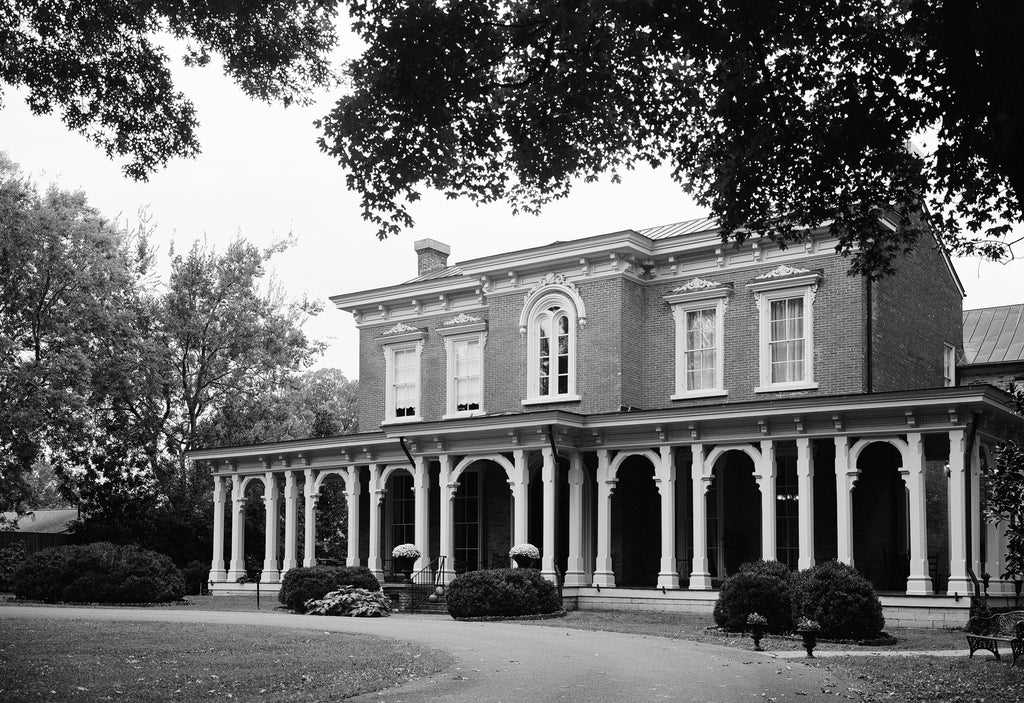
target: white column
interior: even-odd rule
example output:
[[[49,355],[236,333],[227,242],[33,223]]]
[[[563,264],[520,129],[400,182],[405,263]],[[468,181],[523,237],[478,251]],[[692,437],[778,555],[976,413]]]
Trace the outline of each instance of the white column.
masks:
[[[814,465],[810,438],[802,437],[796,439],[797,453],[798,511],[798,531],[799,535],[798,556],[798,568],[802,570],[812,567],[815,563],[814,554],[814,498],[813,487]]]
[[[971,449],[970,461],[971,503],[969,520],[970,528],[972,555],[972,568],[976,577],[980,583],[982,570],[982,557],[981,538],[983,527],[982,520],[980,442],[976,439]]]
[[[703,444],[695,444],[691,446],[692,456],[692,508],[693,558],[688,590],[710,590],[712,586],[707,555],[707,531],[706,494],[710,484],[710,470],[705,477],[705,457]]]
[[[556,516],[557,496],[557,460],[549,446],[541,449],[543,459],[542,474],[543,496],[543,539],[541,569],[542,576],[553,582],[557,579],[555,568],[557,514]]]
[[[421,551],[421,555],[414,564],[414,569],[418,571],[426,567],[430,562],[431,549],[429,535],[430,518],[429,513],[430,507],[429,462],[423,457],[419,456],[415,458],[414,473],[414,498],[415,502],[414,529],[416,544]]]
[[[224,560],[225,516],[225,476],[215,475],[214,480],[213,502],[214,506],[213,531],[213,552],[209,579],[213,582],[224,582],[227,576]]]
[[[458,482],[452,478],[453,467],[451,457],[447,455],[442,455],[438,458],[440,463],[439,480],[440,495],[439,506],[439,524],[440,555],[445,557],[445,567],[442,580],[447,584],[455,578],[454,563],[453,503],[455,494],[458,488]]]
[[[758,483],[761,493],[761,520],[762,524],[761,539],[762,560],[773,561],[777,559],[776,537],[777,533],[776,514],[777,497],[776,478],[777,474],[774,444],[773,440],[761,440],[761,457],[758,469]]]
[[[262,573],[260,579],[262,583],[278,583],[280,579],[280,569],[278,561],[279,535],[279,519],[280,493],[278,483],[273,472],[267,471],[264,475],[265,533],[265,556]]]
[[[232,532],[230,565],[226,580],[233,582],[246,575],[244,560],[244,528],[245,498],[241,488],[242,479],[236,475],[233,479],[232,502]]]
[[[611,475],[610,466],[610,454],[608,450],[602,449],[597,451],[598,464],[597,471],[597,486],[598,494],[597,517],[598,524],[597,539],[597,556],[593,582],[595,586],[615,587],[615,578],[611,556],[611,499],[616,483],[615,477]]]
[[[568,474],[569,496],[569,550],[564,585],[569,586],[586,586],[585,569],[584,544],[583,536],[584,530],[584,518],[583,512],[585,476],[583,469],[582,455],[578,452],[570,456],[570,466]]]
[[[514,476],[509,482],[511,488],[513,500],[513,544],[520,544],[528,542],[528,494],[529,474],[525,450],[515,450],[513,454],[515,467]]]
[[[903,470],[908,489],[909,506],[910,548],[910,564],[907,588],[907,595],[928,595],[934,593],[928,567],[927,548],[925,465],[923,442],[921,432],[907,434],[908,452]]]
[[[311,567],[316,565],[315,549],[316,537],[316,503],[318,495],[314,490],[315,477],[312,469],[305,469],[304,474],[304,551],[303,566]]]
[[[289,570],[298,567],[297,554],[298,493],[298,487],[294,470],[287,470],[285,474],[285,489],[284,493],[285,505],[285,534],[284,557],[281,572],[282,578]]]
[[[948,514],[949,546],[950,563],[947,590],[948,594],[958,593],[962,595],[970,594],[974,589],[967,575],[967,527],[965,511],[965,495],[967,476],[967,468],[964,462],[965,436],[964,429],[949,430],[949,443]]]
[[[361,494],[361,486],[358,466],[351,466],[347,469],[345,481],[347,509],[347,545],[346,566],[360,566],[359,551],[359,535],[360,511],[359,498]]]
[[[381,553],[381,528],[383,503],[386,494],[381,479],[381,467],[377,464],[369,464],[369,489],[370,493],[369,508],[369,535],[368,568],[382,584],[384,577]]]
[[[678,589],[680,585],[676,562],[675,488],[676,482],[676,468],[674,460],[674,452],[671,446],[663,445],[659,447],[660,455],[660,462],[655,468],[655,482],[660,495],[661,521],[661,558],[657,584],[659,587]]]
[[[848,439],[844,436],[834,437],[835,451],[836,507],[837,523],[837,561],[853,566],[854,561],[853,556],[853,499],[852,495],[853,485],[859,473],[855,465],[851,467],[850,458],[850,450]]]

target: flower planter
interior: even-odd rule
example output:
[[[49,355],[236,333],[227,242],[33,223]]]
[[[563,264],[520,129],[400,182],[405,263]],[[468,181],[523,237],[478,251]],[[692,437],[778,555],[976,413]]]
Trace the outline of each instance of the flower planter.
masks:
[[[393,557],[395,573],[403,580],[408,582],[416,559],[412,557]]]
[[[814,658],[813,651],[816,645],[816,640],[818,632],[817,630],[798,630],[797,633],[802,637],[802,645],[807,653],[807,657]]]
[[[750,624],[751,632],[751,637],[754,643],[754,651],[763,651],[760,642],[764,635],[764,625],[758,624]]]
[[[526,556],[520,555],[514,555],[513,559],[515,563],[518,568],[531,568],[533,564],[533,559]]]

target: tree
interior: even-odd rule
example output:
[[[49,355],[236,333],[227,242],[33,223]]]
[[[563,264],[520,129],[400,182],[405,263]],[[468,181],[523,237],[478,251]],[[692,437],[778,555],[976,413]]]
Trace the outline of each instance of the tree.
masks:
[[[333,83],[328,56],[336,41],[334,26],[336,3],[329,0],[272,0],[127,2],[123,0],[43,3],[15,0],[0,11],[0,82],[26,89],[28,106],[38,115],[59,110],[68,128],[81,133],[113,156],[129,158],[123,170],[129,176],[140,180],[175,156],[192,156],[200,150],[196,135],[197,120],[193,104],[174,86],[164,43],[171,37],[182,43],[186,65],[207,65],[215,52],[223,59],[223,69],[250,97],[287,103],[306,99],[309,88]]]
[[[506,200],[516,209],[530,211],[567,194],[573,180],[620,174],[640,164],[665,165],[676,180],[719,218],[725,237],[739,243],[757,233],[784,244],[802,240],[810,229],[827,223],[854,271],[875,276],[893,272],[895,260],[931,230],[954,254],[979,254],[996,259],[1010,257],[1009,223],[1021,221],[1024,187],[1024,5],[996,0],[844,0],[826,4],[810,0],[712,0],[568,3],[557,0],[496,1],[490,0],[352,2],[348,2],[355,29],[367,45],[362,55],[347,67],[351,90],[322,121],[321,147],[346,168],[349,187],[362,193],[363,216],[378,225],[381,238],[413,223],[407,207],[426,187],[482,203]],[[938,147],[926,156],[906,147],[910,137],[934,130]]]
[[[1006,440],[997,446],[994,464],[989,473],[988,490],[988,501],[986,516],[989,521],[1000,523],[1000,527],[1005,529],[1007,540],[1007,550],[1004,563],[1004,573],[996,576],[1000,578],[1014,578],[1024,573],[1024,439],[1017,437]],[[1024,388],[1011,383],[1008,388],[1012,398],[1012,407],[1018,415],[1024,416]]]

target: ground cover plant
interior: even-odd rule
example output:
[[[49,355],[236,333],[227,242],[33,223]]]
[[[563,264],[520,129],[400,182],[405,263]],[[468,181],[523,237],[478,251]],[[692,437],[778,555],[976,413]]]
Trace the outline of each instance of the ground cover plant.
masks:
[[[445,653],[404,642],[390,641],[364,635],[281,628],[215,624],[94,622],[9,619],[4,622],[17,627],[0,627],[0,701],[65,700],[87,703],[115,700],[186,703],[215,700],[258,700],[265,703],[333,701],[403,683],[448,668],[454,660]]]
[[[367,567],[349,567],[315,566],[290,569],[285,575],[278,593],[278,599],[285,606],[299,613],[305,612],[305,604],[309,601],[323,598],[327,593],[335,590],[340,586],[351,586],[372,591],[380,590],[380,584]]]
[[[381,617],[390,615],[391,609],[388,599],[381,590],[373,591],[352,587],[343,588],[329,592],[323,598],[306,602],[306,614],[313,615],[367,617]]]
[[[100,542],[86,545],[71,545],[42,550],[28,556],[16,570],[12,578],[14,594],[20,599],[51,602],[152,603],[174,601],[183,597],[184,583],[180,573],[167,556],[133,546]]]
[[[541,576],[538,570],[521,568],[517,569],[493,569],[470,572],[459,575],[449,586],[445,596],[449,613],[456,618],[487,617],[507,617],[556,613],[562,608],[555,585]]]

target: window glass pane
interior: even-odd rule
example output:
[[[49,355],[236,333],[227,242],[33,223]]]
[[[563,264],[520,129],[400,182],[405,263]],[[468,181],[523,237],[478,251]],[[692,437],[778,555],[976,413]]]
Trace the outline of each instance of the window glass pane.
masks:
[[[771,368],[771,383],[799,382],[805,379],[804,297],[798,297],[771,301],[770,308],[769,352]]]
[[[715,388],[716,384],[717,310],[713,308],[700,310],[688,311],[686,315],[686,347],[684,351],[685,389],[691,391]]]

